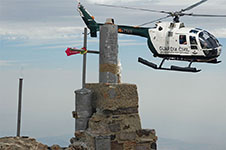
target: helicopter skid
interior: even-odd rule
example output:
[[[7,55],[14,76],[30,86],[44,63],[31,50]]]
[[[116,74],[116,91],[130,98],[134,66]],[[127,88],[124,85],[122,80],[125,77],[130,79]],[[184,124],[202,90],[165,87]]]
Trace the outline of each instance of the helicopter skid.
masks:
[[[213,60],[206,63],[217,64],[218,64],[222,62],[223,61],[219,61],[217,59]]]
[[[171,68],[170,69],[175,71],[179,71],[190,72],[199,72],[202,70],[191,67],[183,67],[175,66],[171,66]]]
[[[191,67],[185,67],[173,66],[173,64],[170,68],[166,68],[162,67],[164,60],[162,62],[160,66],[158,68],[158,65],[154,63],[148,61],[144,59],[139,57],[138,59],[138,63],[139,62],[150,67],[154,69],[161,70],[175,71],[186,72],[192,72],[197,73],[195,72],[200,72],[201,70]]]

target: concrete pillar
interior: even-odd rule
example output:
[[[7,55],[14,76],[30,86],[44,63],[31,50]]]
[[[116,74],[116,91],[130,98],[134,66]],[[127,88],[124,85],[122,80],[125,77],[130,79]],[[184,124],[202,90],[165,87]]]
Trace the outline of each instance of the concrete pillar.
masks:
[[[113,24],[106,24],[102,26],[100,26],[100,49],[99,68],[99,82],[102,83],[119,83],[120,79],[119,78],[119,74],[118,55],[118,26]]]
[[[76,131],[81,130],[86,130],[88,127],[88,122],[90,118],[91,117],[93,112],[92,111],[92,91],[88,89],[85,88],[75,91],[76,97],[76,102],[75,106],[76,110],[74,114],[73,114],[76,120],[75,121],[75,129]]]

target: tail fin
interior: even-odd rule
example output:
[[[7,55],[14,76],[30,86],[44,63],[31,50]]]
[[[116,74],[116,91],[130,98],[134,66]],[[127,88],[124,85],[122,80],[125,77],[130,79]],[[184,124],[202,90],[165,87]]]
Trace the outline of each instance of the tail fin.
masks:
[[[91,37],[97,37],[97,31],[99,31],[99,26],[94,19],[94,17],[90,15],[88,11],[84,8],[84,6],[80,4],[80,1],[78,4],[78,10],[83,20],[89,29],[90,29]]]

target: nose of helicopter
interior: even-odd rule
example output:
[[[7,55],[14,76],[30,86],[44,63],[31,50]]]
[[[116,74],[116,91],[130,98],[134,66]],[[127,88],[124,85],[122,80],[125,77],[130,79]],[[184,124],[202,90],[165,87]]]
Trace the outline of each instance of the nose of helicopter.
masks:
[[[222,46],[219,46],[217,49],[217,56],[219,56],[220,55],[222,50]]]
[[[215,48],[214,48],[210,50],[203,50],[203,51],[207,57],[212,57],[216,58],[217,57],[221,54],[222,46],[220,46]]]

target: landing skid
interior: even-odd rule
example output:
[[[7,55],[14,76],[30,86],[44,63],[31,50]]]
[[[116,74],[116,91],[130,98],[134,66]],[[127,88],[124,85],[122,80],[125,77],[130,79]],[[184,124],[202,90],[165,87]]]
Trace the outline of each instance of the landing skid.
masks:
[[[195,68],[192,68],[191,66],[192,62],[189,62],[191,63],[187,66],[189,67],[187,67],[171,66],[170,68],[166,68],[162,67],[165,60],[166,59],[163,59],[159,66],[159,67],[154,63],[148,61],[144,59],[139,57],[138,59],[138,63],[139,62],[150,67],[154,69],[161,70],[175,71],[188,72],[193,72],[195,73],[198,72],[202,71]]]
[[[216,59],[214,60],[213,60],[209,62],[206,63],[208,63],[217,64],[222,62],[223,61],[219,61]]]

